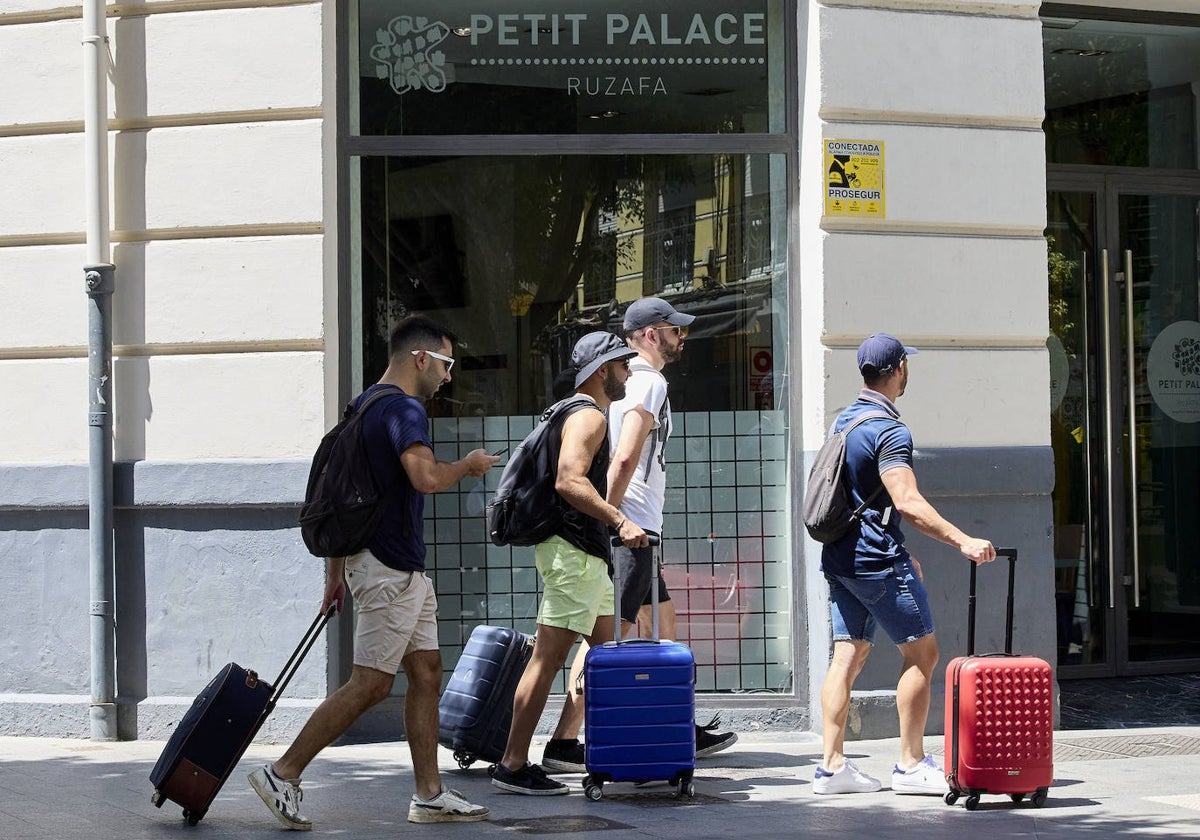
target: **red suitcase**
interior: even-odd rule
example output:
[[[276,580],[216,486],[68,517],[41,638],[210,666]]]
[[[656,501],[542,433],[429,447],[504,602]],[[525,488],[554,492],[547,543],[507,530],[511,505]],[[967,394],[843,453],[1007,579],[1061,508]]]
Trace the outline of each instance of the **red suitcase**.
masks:
[[[944,801],[951,806],[963,795],[967,810],[975,810],[983,794],[1009,795],[1014,802],[1020,802],[1028,795],[1037,808],[1044,804],[1053,780],[1053,676],[1050,664],[1037,657],[1012,654],[1015,570],[1017,555],[1016,549],[996,549],[997,556],[1009,558],[1005,652],[974,656],[977,566],[971,563],[968,615],[968,655],[950,661],[946,671],[945,734],[945,757],[949,789]]]

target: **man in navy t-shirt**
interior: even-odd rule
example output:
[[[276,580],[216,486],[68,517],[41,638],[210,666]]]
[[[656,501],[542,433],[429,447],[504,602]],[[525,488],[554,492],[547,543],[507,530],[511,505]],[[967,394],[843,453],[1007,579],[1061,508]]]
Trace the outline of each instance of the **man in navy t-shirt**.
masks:
[[[408,821],[417,823],[478,821],[488,818],[489,809],[468,803],[460,793],[443,786],[437,764],[438,704],[443,669],[438,644],[436,595],[426,574],[423,529],[424,495],[448,489],[466,476],[482,477],[499,459],[478,448],[455,462],[441,462],[434,457],[424,405],[451,376],[454,335],[428,318],[413,316],[398,323],[389,340],[389,365],[382,378],[359,397],[356,406],[378,389],[392,392],[371,405],[363,420],[362,431],[377,484],[386,489],[386,506],[381,523],[364,550],[348,558],[328,558],[323,610],[336,603],[342,609],[347,585],[358,607],[354,646],[354,666],[350,679],[315,710],[294,742],[280,759],[249,774],[251,785],[286,829],[309,830],[312,823],[299,813],[300,775],[312,759],[371,707],[389,695],[398,669],[404,668],[408,683],[405,705],[406,734],[413,761],[416,791],[409,804]]]
[[[920,566],[905,548],[900,523],[904,517],[921,533],[958,548],[965,557],[979,564],[996,558],[991,542],[969,536],[944,519],[919,492],[913,470],[913,442],[894,404],[909,383],[908,356],[917,352],[889,334],[869,336],[859,347],[857,361],[865,385],[857,400],[840,415],[833,427],[838,432],[864,413],[878,414],[850,431],[846,441],[847,484],[855,509],[869,499],[858,526],[822,550],[822,570],[829,586],[834,650],[821,694],[824,749],[822,764],[816,768],[812,790],[819,795],[879,791],[881,782],[863,772],[844,756],[844,736],[853,685],[869,654],[876,626],[881,626],[902,653],[903,664],[896,695],[900,729],[900,756],[892,772],[892,790],[898,793],[943,795],[948,790],[943,770],[924,752],[923,738],[930,700],[932,676],[938,657],[934,626]]]

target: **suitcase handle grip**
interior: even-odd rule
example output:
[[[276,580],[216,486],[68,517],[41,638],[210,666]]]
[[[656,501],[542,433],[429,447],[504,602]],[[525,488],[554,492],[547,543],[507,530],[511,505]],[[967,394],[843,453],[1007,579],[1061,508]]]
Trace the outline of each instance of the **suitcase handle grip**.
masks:
[[[996,558],[1007,557],[1009,561],[1006,610],[1005,641],[1004,651],[1006,655],[1012,655],[1013,643],[1015,570],[1018,553],[1016,548],[995,548]],[[970,578],[968,602],[968,623],[967,656],[975,654],[975,644],[977,573],[977,564],[970,561]]]
[[[621,631],[620,569],[618,563],[612,562],[614,593],[614,640],[617,645],[622,644]],[[652,591],[651,595],[652,609],[653,641],[657,642],[659,633],[658,622],[658,579],[661,566],[661,556],[655,554],[655,568],[652,572]],[[658,534],[646,533],[650,548],[660,546],[661,538]],[[621,547],[623,543],[619,536],[613,536],[611,542],[613,547]],[[630,638],[626,643],[634,641]]]
[[[331,603],[325,611],[318,614],[302,637],[300,642],[285,664],[274,684],[274,688],[263,718],[272,711],[286,687],[298,670],[300,665],[317,639],[318,639],[328,623],[337,612],[337,603]]]

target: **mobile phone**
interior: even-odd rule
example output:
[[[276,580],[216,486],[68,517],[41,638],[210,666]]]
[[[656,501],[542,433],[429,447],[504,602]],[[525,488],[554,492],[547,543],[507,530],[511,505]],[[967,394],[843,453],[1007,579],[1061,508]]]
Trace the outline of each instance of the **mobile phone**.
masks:
[[[502,449],[495,452],[491,453],[492,457],[496,457],[501,456],[508,452],[508,446]]]

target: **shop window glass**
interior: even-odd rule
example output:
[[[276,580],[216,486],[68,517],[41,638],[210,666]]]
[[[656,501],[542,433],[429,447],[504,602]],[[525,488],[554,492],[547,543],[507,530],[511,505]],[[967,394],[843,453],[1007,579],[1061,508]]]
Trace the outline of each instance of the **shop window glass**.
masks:
[[[1052,163],[1175,169],[1200,169],[1200,145],[1197,138],[1197,81],[1200,77],[1200,27],[1056,17],[1043,18],[1047,160]]]
[[[360,387],[374,381],[386,365],[386,337],[395,321],[418,310],[445,324],[459,336],[453,380],[428,404],[436,452],[447,460],[478,446],[511,451],[564,386],[560,377],[576,339],[595,328],[619,332],[626,305],[649,292],[696,316],[681,361],[666,368],[676,426],[670,445],[665,547],[668,579],[679,616],[679,635],[697,654],[699,688],[710,691],[791,691],[789,648],[791,613],[784,360],[787,356],[786,165],[784,155],[582,155],[358,157],[351,160],[353,264],[361,304]],[[447,667],[476,622],[505,623],[532,630],[538,597],[532,550],[492,547],[484,530],[483,507],[500,474],[494,469],[483,482],[466,480],[428,506],[429,564],[438,586]]]

